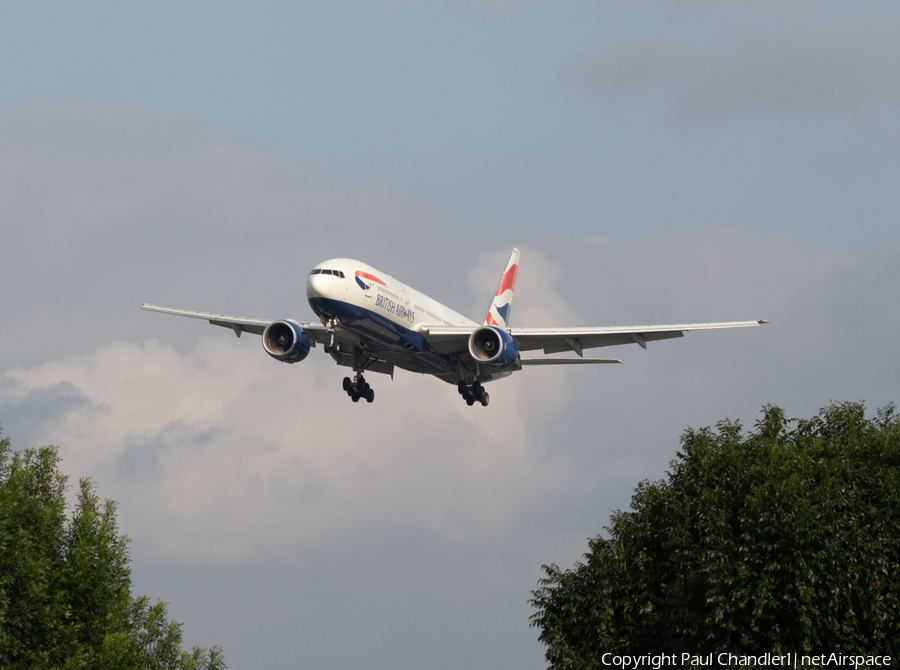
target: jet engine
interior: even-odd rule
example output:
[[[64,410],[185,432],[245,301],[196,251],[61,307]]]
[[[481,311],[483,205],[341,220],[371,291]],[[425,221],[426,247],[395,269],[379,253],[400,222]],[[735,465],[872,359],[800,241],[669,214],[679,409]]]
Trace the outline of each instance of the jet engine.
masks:
[[[499,369],[504,369],[512,366],[518,361],[519,355],[518,347],[512,337],[505,331],[494,326],[483,326],[474,330],[470,336],[468,347],[470,353],[474,360],[483,365]]]
[[[311,344],[309,337],[299,325],[290,321],[276,321],[267,326],[262,335],[263,347],[268,354],[277,360],[288,363],[295,363],[304,360],[309,352]]]

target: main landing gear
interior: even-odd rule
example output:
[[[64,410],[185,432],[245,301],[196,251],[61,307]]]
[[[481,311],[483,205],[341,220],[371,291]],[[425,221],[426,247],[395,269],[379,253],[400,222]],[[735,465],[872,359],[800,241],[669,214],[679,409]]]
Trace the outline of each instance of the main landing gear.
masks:
[[[365,380],[362,374],[357,374],[353,382],[349,377],[345,377],[343,381],[343,389],[349,395],[353,402],[358,402],[362,397],[369,403],[373,403],[375,395],[374,391]]]
[[[489,403],[490,399],[489,395],[484,389],[480,382],[476,380],[472,385],[468,385],[463,381],[458,382],[458,390],[460,394],[470,407],[477,401],[486,407]]]

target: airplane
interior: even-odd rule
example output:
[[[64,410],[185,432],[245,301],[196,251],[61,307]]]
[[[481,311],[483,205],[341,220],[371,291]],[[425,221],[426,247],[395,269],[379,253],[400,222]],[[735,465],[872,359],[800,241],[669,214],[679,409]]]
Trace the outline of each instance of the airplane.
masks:
[[[611,327],[512,328],[508,324],[521,252],[514,247],[482,325],[363,262],[344,258],[327,260],[313,267],[306,281],[307,302],[321,321],[309,323],[290,319],[274,320],[231,316],[142,304],[143,310],[208,320],[211,324],[232,329],[239,338],[243,331],[261,335],[264,350],[278,361],[293,364],[305,360],[311,348],[321,345],[339,365],[351,368],[355,376],[343,379],[343,388],[355,404],[361,399],[374,402],[374,391],[363,374],[369,372],[393,375],[395,368],[431,375],[455,385],[466,403],[487,406],[491,398],[483,385],[529,366],[622,363],[619,359],[583,358],[583,349],[636,343],[646,350],[648,342],[680,337],[687,331],[757,326],[769,322],[762,320],[688,324]],[[541,350],[543,354],[574,352],[578,357],[522,358],[521,352]]]

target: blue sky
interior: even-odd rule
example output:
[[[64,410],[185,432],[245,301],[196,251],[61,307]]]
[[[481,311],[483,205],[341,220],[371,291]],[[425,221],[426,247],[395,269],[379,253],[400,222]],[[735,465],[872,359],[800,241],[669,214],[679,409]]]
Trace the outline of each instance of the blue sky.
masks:
[[[189,116],[211,130],[271,153],[310,162],[342,184],[385,182],[429,204],[444,221],[471,231],[507,226],[540,237],[550,221],[574,233],[600,232],[616,239],[632,239],[675,227],[738,225],[767,234],[786,230],[820,248],[874,245],[892,238],[896,155],[896,9],[886,3],[753,3],[669,3],[569,2],[447,3],[385,0],[338,3],[183,3],[143,5],[54,3],[6,9],[2,44],[4,102],[12,106],[38,100],[129,101],[154,111]],[[842,223],[850,216],[865,218],[867,225],[850,233]]]
[[[809,416],[832,400],[864,400],[873,409],[895,399],[900,359],[891,346],[898,330],[900,163],[900,12],[889,2],[731,2],[459,0],[360,1],[336,3],[0,3],[0,246],[5,274],[0,341],[0,422],[16,447],[58,443],[68,474],[94,476],[101,494],[118,500],[123,529],[133,540],[136,590],[169,601],[191,644],[223,644],[230,668],[545,667],[527,602],[545,563],[573,564],[641,479],[662,477],[684,427],[710,425],[727,416],[752,426],[763,403],[780,403],[790,416]],[[318,351],[298,366],[274,365],[254,338],[137,310],[141,302],[259,317],[313,319],[302,290],[309,267],[329,257],[358,257],[479,320],[513,244],[523,250],[512,325],[613,325],[766,318],[773,324],[744,332],[698,333],[656,346],[605,351],[626,363],[597,370],[530,370],[492,387],[490,408],[467,408],[450,386],[410,374],[370,381],[379,394],[373,406],[351,405],[339,389],[343,373]]]

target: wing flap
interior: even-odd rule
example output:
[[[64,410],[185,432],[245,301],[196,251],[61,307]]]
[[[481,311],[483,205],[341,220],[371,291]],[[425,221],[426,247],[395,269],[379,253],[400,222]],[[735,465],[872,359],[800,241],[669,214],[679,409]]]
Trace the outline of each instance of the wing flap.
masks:
[[[266,326],[251,324],[242,324],[219,320],[209,320],[210,324],[233,329],[238,338],[242,332],[249,332],[253,334],[262,335]]]
[[[768,322],[761,320],[744,321],[684,324],[652,325],[617,327],[560,328],[513,328],[508,331],[522,351],[536,350],[541,349],[546,354],[574,351],[580,355],[580,350],[584,349],[637,343],[646,349],[646,342],[682,337],[685,332],[693,331],[757,326]]]
[[[213,325],[232,329],[238,337],[244,332],[261,335],[265,329],[273,320],[234,316],[194,311],[165,307],[145,303],[141,306],[142,310],[206,320]],[[313,341],[327,344],[331,336],[327,328],[319,323],[298,323]],[[346,338],[349,342],[351,338]]]
[[[577,353],[579,349],[602,347],[637,343],[645,348],[645,342],[650,341],[683,337],[684,331],[665,331],[663,332],[613,333],[581,334],[574,337],[570,335],[562,337],[554,335],[550,335],[543,339],[539,336],[533,338],[529,335],[524,338],[533,339],[540,344],[545,354],[573,351]],[[514,335],[518,343],[520,336]]]
[[[546,354],[574,351],[580,355],[583,349],[630,344],[638,344],[646,349],[646,342],[682,337],[686,331],[695,331],[759,326],[767,321],[762,320],[745,321],[612,327],[554,328],[513,328],[505,329],[514,339],[520,351],[534,351],[541,350]],[[428,343],[436,350],[442,353],[466,353],[468,349],[468,338],[478,326],[428,326],[421,331]]]
[[[194,311],[165,307],[145,303],[140,307],[143,310],[207,320],[216,325],[230,327],[234,325],[238,325],[250,327],[260,327],[264,329],[274,320],[232,316],[227,315]]]

